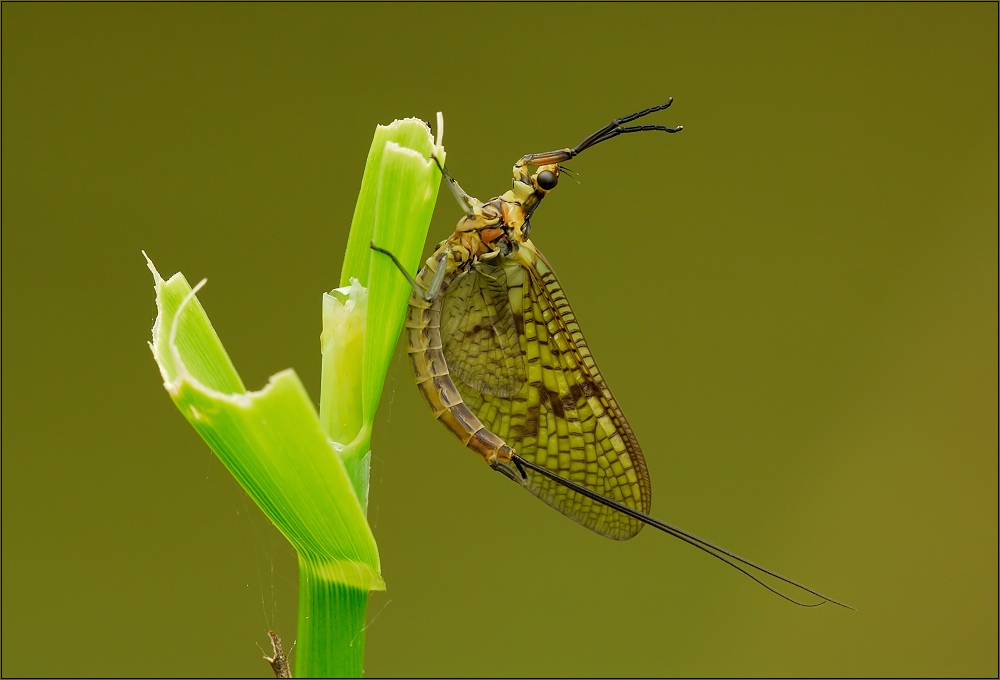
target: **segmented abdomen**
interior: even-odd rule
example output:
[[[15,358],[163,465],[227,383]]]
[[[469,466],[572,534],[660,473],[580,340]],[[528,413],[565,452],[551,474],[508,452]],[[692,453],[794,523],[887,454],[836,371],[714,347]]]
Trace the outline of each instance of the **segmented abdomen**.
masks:
[[[448,365],[443,353],[440,330],[441,304],[446,290],[457,274],[449,272],[445,276],[441,289],[435,299],[429,302],[416,292],[411,294],[405,325],[407,336],[409,358],[418,387],[436,418],[460,439],[466,446],[479,454],[487,463],[509,463],[511,450],[500,438],[487,429],[478,418],[465,404],[449,373]],[[435,272],[426,266],[421,269],[416,278],[417,283],[425,290],[429,289]]]

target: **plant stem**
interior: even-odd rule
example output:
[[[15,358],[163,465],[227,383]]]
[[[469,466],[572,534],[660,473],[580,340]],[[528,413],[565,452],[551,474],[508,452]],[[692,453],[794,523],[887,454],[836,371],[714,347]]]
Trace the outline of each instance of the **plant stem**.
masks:
[[[300,579],[299,612],[297,645],[310,650],[310,654],[298,656],[294,673],[299,677],[360,677],[363,673],[366,613],[369,594],[367,590],[350,586],[332,579],[322,564],[300,557]]]

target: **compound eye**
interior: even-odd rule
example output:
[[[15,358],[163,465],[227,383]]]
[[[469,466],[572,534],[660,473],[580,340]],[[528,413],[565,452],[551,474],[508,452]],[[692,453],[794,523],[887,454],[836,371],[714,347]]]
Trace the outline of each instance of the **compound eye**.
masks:
[[[550,191],[557,185],[558,181],[557,175],[551,171],[547,170],[540,171],[536,178],[537,185],[544,191]]]

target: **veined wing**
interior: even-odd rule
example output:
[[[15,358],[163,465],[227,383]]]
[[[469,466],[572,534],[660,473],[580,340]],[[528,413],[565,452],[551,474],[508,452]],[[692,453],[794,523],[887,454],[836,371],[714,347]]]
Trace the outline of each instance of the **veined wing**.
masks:
[[[456,279],[447,289],[442,303],[441,322],[442,348],[453,378],[479,392],[507,399],[521,390],[525,382],[525,367],[508,293],[509,285],[505,268],[481,262]]]
[[[559,283],[545,258],[527,243],[531,255],[537,254],[532,267],[510,259],[502,265],[506,275],[506,299],[519,337],[518,349],[524,362],[525,380],[516,392],[509,395],[481,389],[454,370],[455,382],[466,404],[489,430],[507,442],[522,458],[648,515],[650,507],[650,483],[639,444],[591,355],[574,314]],[[643,524],[528,469],[526,487],[549,505],[598,533],[621,540],[635,536]],[[446,347],[445,355],[450,367],[455,359]]]

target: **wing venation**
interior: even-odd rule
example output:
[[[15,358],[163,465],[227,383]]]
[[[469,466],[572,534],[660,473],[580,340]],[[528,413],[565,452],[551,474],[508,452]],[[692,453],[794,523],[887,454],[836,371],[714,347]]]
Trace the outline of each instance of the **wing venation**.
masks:
[[[456,382],[463,399],[484,425],[530,462],[647,514],[650,507],[650,486],[644,459],[634,434],[597,367],[562,288],[544,257],[539,252],[533,268],[511,261],[486,271],[480,270],[474,280],[455,282],[462,286],[447,298],[456,313],[463,299],[466,320],[441,319],[444,343],[464,344],[451,350],[459,359],[457,371],[446,348],[449,365],[460,380]],[[529,472],[526,488],[553,507],[596,532],[618,539],[628,539],[641,529],[642,523],[581,495],[540,474]],[[484,365],[463,358],[470,354],[496,356],[498,350],[506,357],[489,367],[500,377],[490,379],[477,372]],[[501,323],[489,335],[480,328],[487,319]],[[521,372],[509,370],[516,364]]]
[[[441,331],[443,351],[453,377],[475,391],[501,398],[509,398],[521,389],[525,381],[525,371],[514,314],[510,304],[510,293],[512,284],[518,289],[518,283],[509,281],[505,268],[481,262],[459,277],[446,289],[442,303]]]

